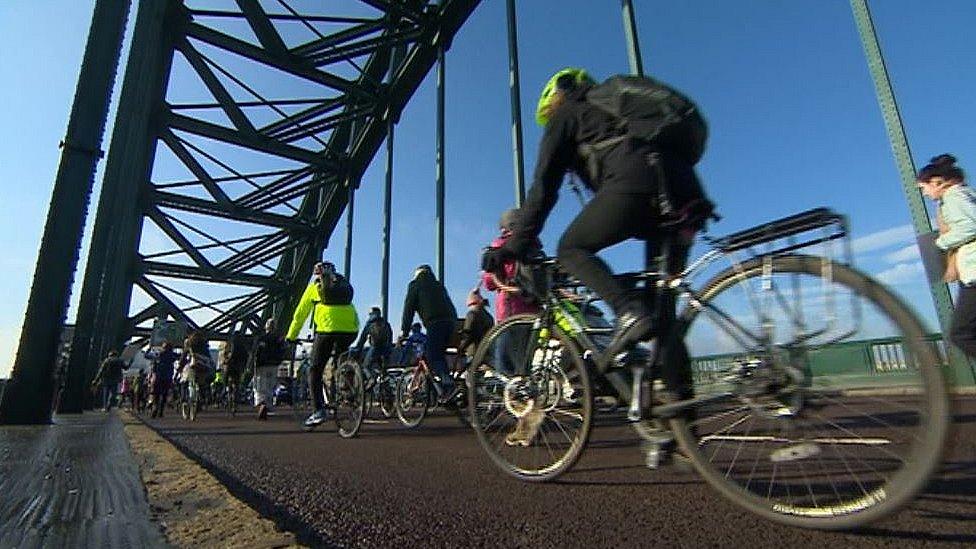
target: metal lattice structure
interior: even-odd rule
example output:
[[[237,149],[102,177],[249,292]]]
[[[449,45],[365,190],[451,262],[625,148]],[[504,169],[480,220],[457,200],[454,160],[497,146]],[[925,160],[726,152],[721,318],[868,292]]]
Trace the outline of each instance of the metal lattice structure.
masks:
[[[362,176],[404,106],[478,2],[474,0],[446,0],[437,4],[407,0],[352,0],[344,2],[317,2],[238,0],[218,9],[204,1],[142,0],[139,9],[87,267],[69,365],[69,388],[83,386],[99,356],[131,336],[147,336],[156,318],[173,318],[218,340],[237,330],[255,333],[264,318],[288,315]]]

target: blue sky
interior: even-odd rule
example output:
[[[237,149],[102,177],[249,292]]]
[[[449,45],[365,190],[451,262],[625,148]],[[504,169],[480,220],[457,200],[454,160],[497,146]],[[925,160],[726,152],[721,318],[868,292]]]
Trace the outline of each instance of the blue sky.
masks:
[[[699,171],[724,218],[712,231],[719,235],[816,206],[828,206],[850,216],[858,266],[890,284],[920,311],[933,331],[937,325],[918,259],[906,204],[848,2],[843,0],[741,0],[737,2],[635,0],[645,70],[694,96],[710,123],[712,135]],[[75,0],[0,1],[0,163],[0,230],[5,242],[0,283],[0,377],[12,364],[58,158],[57,145],[64,133],[94,2]],[[478,251],[493,237],[498,214],[513,203],[512,169],[504,1],[485,0],[458,35],[447,57],[447,284],[460,310],[467,292],[477,281]],[[976,105],[969,99],[976,68],[968,33],[976,23],[976,4],[967,0],[874,0],[871,7],[915,159],[919,166],[935,154],[951,150],[965,167],[974,168]],[[547,1],[519,1],[519,34],[527,179],[531,174],[540,133],[532,118],[538,91],[553,71],[566,65],[585,66],[599,79],[628,69],[618,1],[581,0]],[[398,319],[403,292],[416,264],[434,262],[434,78],[432,73],[407,107],[396,133],[391,315]],[[378,302],[384,155],[382,149],[364,178],[358,195],[352,277],[361,314]],[[566,190],[542,237],[550,249],[579,206],[574,197]],[[642,262],[636,246],[624,244],[605,255],[619,269],[635,268]],[[341,266],[346,227],[341,222],[325,255]],[[73,319],[82,271],[78,271],[68,318]]]

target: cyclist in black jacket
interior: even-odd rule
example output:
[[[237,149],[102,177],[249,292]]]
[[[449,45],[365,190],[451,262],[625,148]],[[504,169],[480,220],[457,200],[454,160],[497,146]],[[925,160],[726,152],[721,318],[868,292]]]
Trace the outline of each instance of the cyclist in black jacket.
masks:
[[[442,400],[448,398],[453,390],[453,381],[448,374],[446,351],[449,341],[455,329],[457,313],[444,285],[433,275],[431,267],[425,264],[420,266],[415,270],[414,279],[410,282],[404,303],[400,337],[401,341],[406,338],[415,313],[419,315],[427,331],[428,339],[425,352],[431,367],[436,375],[440,377],[440,385],[435,384]]]
[[[657,255],[664,222],[662,196],[668,196],[671,202],[665,206],[677,208],[689,203],[707,201],[690,159],[680,151],[670,150],[661,145],[628,138],[616,143],[602,154],[599,179],[593,179],[580,152],[580,145],[597,143],[620,135],[620,124],[612,115],[586,101],[585,95],[596,83],[582,69],[565,69],[555,74],[544,89],[537,111],[537,121],[546,128],[539,149],[533,183],[520,212],[519,221],[511,237],[501,249],[487,251],[483,259],[483,269],[493,271],[505,260],[512,257],[524,257],[539,234],[558,197],[558,190],[567,171],[576,174],[595,195],[571,223],[559,241],[557,252],[561,264],[610,304],[617,316],[617,328],[611,346],[611,353],[649,337],[653,327],[652,313],[645,297],[635,295],[614,278],[610,269],[596,254],[603,249],[632,238],[648,242],[648,259]],[[686,256],[695,230],[683,232],[681,246],[670,254],[678,265]]]
[[[357,354],[362,352],[364,344],[368,341],[370,346],[362,363],[365,370],[372,371],[373,365],[378,364],[380,371],[386,371],[386,361],[392,349],[392,329],[389,323],[382,315],[381,310],[377,307],[372,307],[366,323],[355,346]]]

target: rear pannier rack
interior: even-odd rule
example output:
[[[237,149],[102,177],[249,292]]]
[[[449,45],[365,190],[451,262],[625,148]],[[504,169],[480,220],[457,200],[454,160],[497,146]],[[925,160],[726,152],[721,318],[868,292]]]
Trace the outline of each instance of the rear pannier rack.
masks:
[[[710,240],[711,245],[723,253],[745,250],[764,244],[770,245],[755,255],[779,255],[789,253],[810,246],[848,237],[848,229],[846,217],[827,208],[820,207],[773,221],[742,231]],[[848,249],[847,257],[850,261],[850,253]]]

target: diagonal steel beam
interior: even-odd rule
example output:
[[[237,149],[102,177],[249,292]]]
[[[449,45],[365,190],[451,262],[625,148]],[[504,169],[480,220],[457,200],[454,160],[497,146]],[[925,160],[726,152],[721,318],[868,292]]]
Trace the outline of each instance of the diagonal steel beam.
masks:
[[[207,200],[155,190],[148,193],[148,198],[158,207],[165,207],[200,214],[280,228],[286,228],[300,233],[311,229],[308,224],[290,217],[269,212],[240,208],[226,209],[215,203]]]
[[[206,59],[192,45],[188,40],[184,39],[177,43],[177,48],[188,62],[217,101],[222,109],[237,129],[243,133],[256,134],[255,128],[226,88],[220,81],[211,69]]]
[[[404,44],[415,41],[422,33],[422,28],[411,27],[404,29],[400,29],[392,33],[386,33],[380,36],[350,43],[327,52],[309,56],[308,60],[316,66],[321,67],[345,60],[369,54],[377,48],[385,48]]]
[[[195,266],[172,264],[152,261],[138,260],[137,268],[141,274],[148,275],[171,277],[205,282],[220,283],[253,287],[275,287],[281,284],[273,277],[236,272],[216,271],[206,270]]]
[[[209,271],[216,272],[214,266],[170,221],[158,208],[154,206],[149,209],[147,216],[201,268]]]
[[[238,39],[196,23],[191,23],[188,27],[188,35],[207,43],[308,80],[319,83],[348,94],[357,96],[367,100],[376,100],[375,96],[355,85],[355,83],[340,77],[319,71],[298,58],[280,59],[270,54],[265,50]]]
[[[148,295],[157,301],[158,305],[176,319],[185,322],[191,329],[198,329],[199,325],[188,316],[183,311],[155,286],[153,282],[144,276],[135,277],[134,283]]]
[[[250,135],[243,134],[238,131],[169,111],[165,118],[168,125],[172,128],[205,137],[301,162],[333,169],[339,168],[337,162],[318,153],[290,145],[284,144],[258,134]]]
[[[280,130],[293,127],[301,124],[301,123],[327,113],[343,108],[346,104],[344,96],[339,98],[329,99],[322,102],[309,108],[262,127],[258,130],[263,134],[270,136],[274,136]]]
[[[209,173],[185,147],[183,141],[178,138],[173,132],[168,129],[161,130],[159,137],[182,163],[192,173],[197,177],[199,182],[217,202],[217,203],[226,208],[232,207],[232,202],[226,194],[212,178]]]
[[[386,24],[382,19],[377,19],[338,32],[327,35],[299,46],[291,50],[293,54],[303,58],[307,58],[335,48],[339,44],[357,39],[370,34],[383,31]]]
[[[263,47],[271,54],[278,57],[285,57],[287,53],[288,49],[278,32],[257,0],[237,0],[238,5],[244,14],[249,25]]]

